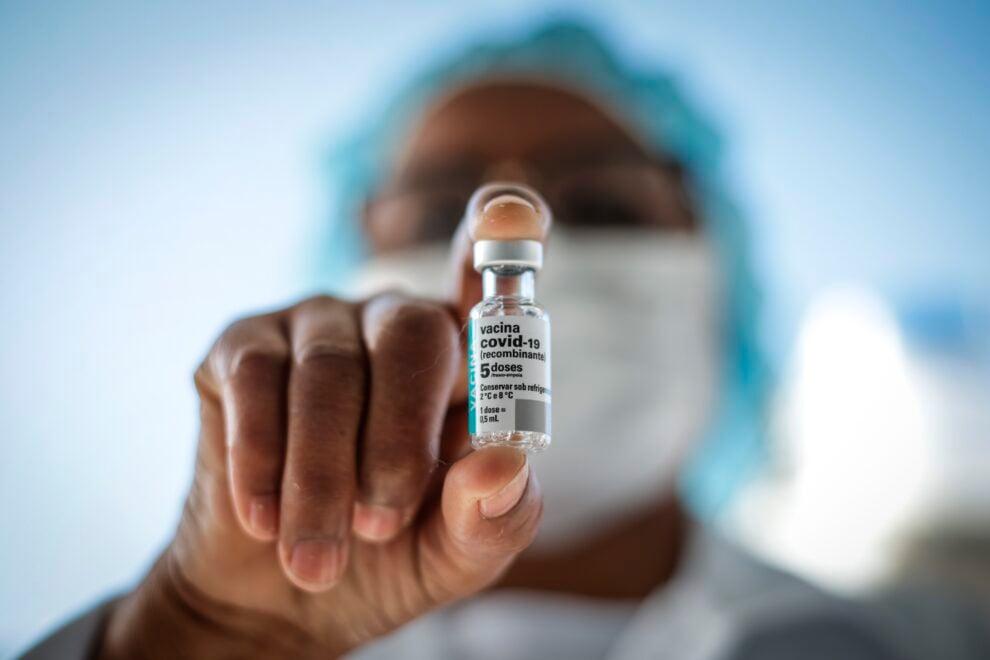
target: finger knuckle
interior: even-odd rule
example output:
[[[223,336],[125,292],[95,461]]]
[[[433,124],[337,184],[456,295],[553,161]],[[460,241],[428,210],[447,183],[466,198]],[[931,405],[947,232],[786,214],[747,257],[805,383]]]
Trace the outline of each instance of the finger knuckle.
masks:
[[[241,384],[249,386],[259,386],[276,384],[280,382],[286,366],[286,357],[282,351],[270,347],[258,345],[239,346],[234,352],[228,367],[227,380],[237,384]]]
[[[209,356],[200,362],[193,373],[193,383],[197,392],[201,397],[212,396],[216,396],[215,385],[210,366]]]
[[[318,294],[306,298],[296,303],[292,309],[297,312],[306,312],[324,308],[335,305],[345,304],[344,302],[332,296],[325,294]]]
[[[234,320],[223,331],[218,342],[218,347],[228,347],[232,344],[236,344],[245,337],[250,336],[256,332],[263,323],[261,316],[246,316]]]
[[[324,374],[328,376],[333,376],[334,381],[342,385],[363,386],[366,368],[364,355],[359,347],[328,340],[321,340],[311,342],[299,348],[296,352],[294,358],[296,368],[314,375]]]
[[[397,502],[382,500],[404,500],[419,492],[436,467],[436,460],[427,452],[415,452],[406,456],[404,460],[387,460],[365,465],[362,482],[366,482],[367,498],[374,503],[393,504]]]
[[[300,464],[296,469],[296,475],[292,485],[297,502],[304,506],[309,504],[326,502],[328,500],[343,500],[348,498],[354,489],[354,475],[338,470],[319,469]]]
[[[483,547],[494,555],[514,555],[526,549],[534,540],[538,531],[543,509],[542,501],[525,501],[509,514],[497,519],[488,521],[485,525],[470,529],[463,540],[473,547]]]
[[[390,332],[406,336],[413,340],[426,341],[452,334],[454,330],[454,324],[451,315],[441,306],[425,302],[413,301],[396,306],[391,312],[385,323]]]

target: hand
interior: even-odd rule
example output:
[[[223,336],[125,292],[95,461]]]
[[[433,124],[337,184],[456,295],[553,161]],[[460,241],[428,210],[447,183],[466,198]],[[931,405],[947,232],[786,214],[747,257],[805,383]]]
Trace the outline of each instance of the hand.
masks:
[[[524,454],[505,448],[471,452],[467,443],[464,351],[459,330],[472,304],[480,299],[480,282],[470,265],[470,233],[462,226],[453,245],[456,299],[447,303],[411,299],[389,292],[358,303],[326,297],[311,298],[287,309],[238,321],[224,332],[198,370],[195,379],[201,402],[201,428],[195,476],[175,538],[144,582],[115,608],[106,628],[103,657],[231,657],[257,653],[280,657],[330,657],[343,654],[443,604],[472,594],[494,582],[533,537],[542,511],[539,491]]]

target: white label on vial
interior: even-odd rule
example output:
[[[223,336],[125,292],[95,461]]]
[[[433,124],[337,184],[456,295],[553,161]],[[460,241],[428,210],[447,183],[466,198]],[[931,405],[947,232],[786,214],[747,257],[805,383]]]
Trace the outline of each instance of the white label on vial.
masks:
[[[523,316],[497,316],[472,320],[469,325],[468,375],[469,379],[469,433],[528,431],[551,434],[551,407],[549,322],[545,319]]]

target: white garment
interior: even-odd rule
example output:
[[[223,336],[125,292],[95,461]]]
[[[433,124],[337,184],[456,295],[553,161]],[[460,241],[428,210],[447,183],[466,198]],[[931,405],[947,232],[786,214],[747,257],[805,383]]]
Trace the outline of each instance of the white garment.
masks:
[[[837,660],[973,660],[990,658],[990,627],[976,609],[932,591],[866,604],[832,597],[795,577],[769,567],[707,530],[695,528],[688,543],[684,562],[673,580],[641,602],[614,602],[523,592],[496,592],[484,594],[422,618],[349,656],[350,660],[556,660]]]

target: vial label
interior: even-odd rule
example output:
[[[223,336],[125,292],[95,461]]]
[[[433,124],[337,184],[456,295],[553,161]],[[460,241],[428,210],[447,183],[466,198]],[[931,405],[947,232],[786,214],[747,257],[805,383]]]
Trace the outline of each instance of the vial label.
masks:
[[[521,316],[498,316],[471,320],[468,329],[468,371],[469,385],[468,410],[469,432],[473,434],[496,432],[529,431],[550,434],[551,408],[549,323],[546,319]]]

